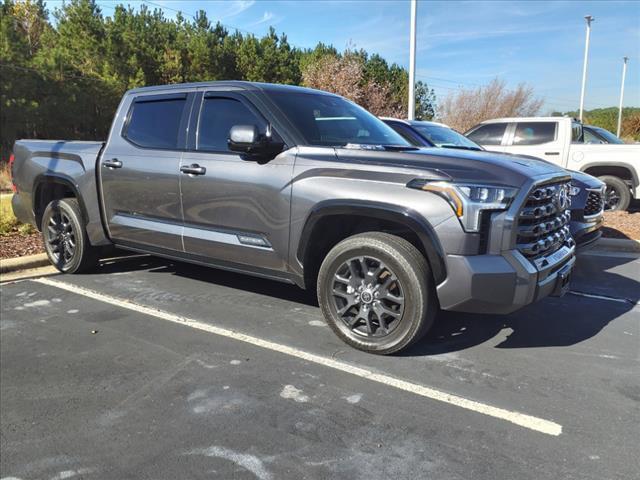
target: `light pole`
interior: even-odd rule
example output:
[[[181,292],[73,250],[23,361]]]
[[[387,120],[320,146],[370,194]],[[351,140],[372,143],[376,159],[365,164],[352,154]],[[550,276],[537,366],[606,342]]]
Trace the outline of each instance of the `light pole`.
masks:
[[[408,99],[408,120],[415,120],[415,78],[416,44],[416,28],[417,6],[417,0],[411,0],[411,14],[410,37],[410,51],[409,74]]]
[[[621,87],[620,96],[619,111],[616,136],[620,137],[621,131],[622,115],[623,101],[624,91],[624,87],[626,72],[627,67],[628,57],[624,56],[623,59],[623,67]]]
[[[582,84],[580,101],[579,118],[581,123],[583,119],[584,101],[585,92],[587,71],[588,59],[589,46],[591,29],[591,22],[595,20],[594,16],[588,15],[584,17],[587,23],[586,39],[583,68]]]

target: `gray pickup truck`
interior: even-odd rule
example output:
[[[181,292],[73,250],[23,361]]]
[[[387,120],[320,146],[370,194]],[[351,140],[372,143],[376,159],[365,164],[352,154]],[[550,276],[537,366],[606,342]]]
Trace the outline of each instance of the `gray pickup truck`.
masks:
[[[349,345],[372,353],[389,354],[411,345],[428,331],[438,310],[507,314],[548,295],[561,295],[566,291],[574,261],[574,243],[569,232],[570,178],[564,170],[545,162],[483,152],[414,147],[376,117],[346,99],[325,92],[289,86],[236,82],[212,82],[141,88],[127,92],[120,103],[107,142],[87,142],[20,140],[15,143],[12,172],[15,189],[12,206],[17,217],[40,228],[50,260],[61,272],[76,273],[95,266],[102,250],[107,245],[274,279],[317,290],[319,304],[330,327]]]

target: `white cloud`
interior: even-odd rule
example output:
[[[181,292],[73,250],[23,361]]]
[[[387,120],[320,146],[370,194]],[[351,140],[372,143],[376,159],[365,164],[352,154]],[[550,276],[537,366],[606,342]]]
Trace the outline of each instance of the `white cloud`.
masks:
[[[255,0],[235,0],[231,2],[225,2],[225,5],[227,5],[227,8],[223,10],[217,18],[221,20],[237,16],[250,8],[255,4]]]
[[[282,21],[283,17],[275,15],[274,13],[269,11],[265,11],[260,19],[248,25],[250,27],[261,25],[267,23],[270,25],[274,25]]]

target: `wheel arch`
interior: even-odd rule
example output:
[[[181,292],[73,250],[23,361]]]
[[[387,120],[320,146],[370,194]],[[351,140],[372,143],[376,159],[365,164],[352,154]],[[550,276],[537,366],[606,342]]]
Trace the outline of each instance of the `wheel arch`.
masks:
[[[297,260],[303,265],[305,286],[309,286],[315,279],[319,265],[329,249],[346,237],[373,229],[366,226],[379,224],[383,227],[402,227],[403,233],[410,235],[407,239],[423,253],[431,269],[436,284],[441,283],[446,277],[445,253],[432,226],[427,219],[412,209],[387,203],[356,200],[341,199],[323,201],[314,206],[307,218],[301,234],[296,253]],[[327,239],[326,224],[343,221],[338,234]]]
[[[580,171],[596,176],[608,175],[617,176],[623,180],[627,179],[631,180],[633,187],[636,188],[640,184],[640,180],[636,171],[635,168],[627,163],[621,162],[592,162],[582,166]],[[619,175],[620,172],[627,172],[628,175],[622,176]]]
[[[41,224],[42,216],[47,205],[52,201],[67,198],[74,198],[78,201],[85,226],[88,221],[88,214],[82,197],[79,192],[78,188],[71,177],[58,173],[48,173],[38,175],[35,179],[33,185],[33,209],[34,217],[37,227],[41,229]]]

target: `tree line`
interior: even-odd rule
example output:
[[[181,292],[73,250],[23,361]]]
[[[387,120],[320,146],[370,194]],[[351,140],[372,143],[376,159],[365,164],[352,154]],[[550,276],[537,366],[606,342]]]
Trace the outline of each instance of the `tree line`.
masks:
[[[617,125],[619,110],[617,107],[600,108],[583,111],[583,123],[597,126],[605,129],[615,134],[617,130]],[[630,141],[640,141],[640,108],[636,107],[623,107],[622,111],[621,138]],[[553,112],[553,116],[566,116],[578,118],[580,112],[576,111],[570,111],[568,112]]]
[[[279,34],[272,28],[262,37],[229,30],[220,23],[212,23],[203,10],[188,18],[179,12],[174,19],[165,17],[161,8],[150,9],[145,3],[136,9],[118,4],[108,16],[104,14],[94,0],[70,0],[51,13],[43,0],[3,0],[0,6],[0,156],[6,159],[16,138],[62,138],[92,140],[105,139],[121,95],[128,89],[148,85],[232,79],[311,86],[336,91],[358,102],[377,115],[406,115],[408,73],[403,67],[387,63],[381,56],[353,48],[340,52],[333,46],[320,43],[313,49],[302,49],[291,45],[285,34]],[[425,84],[419,81],[416,87],[418,117],[428,119],[434,116],[435,95]],[[343,72],[336,78],[344,80],[347,84],[326,77],[328,71]]]
[[[150,9],[144,2],[138,9],[118,5],[106,16],[94,0],[69,0],[53,12],[48,11],[44,0],[0,0],[0,160],[6,160],[16,138],[54,138],[88,140],[105,139],[120,98],[127,89],[148,85],[232,79],[300,85],[331,91],[351,99],[377,115],[407,118],[408,72],[398,64],[390,64],[380,56],[351,46],[341,52],[333,46],[320,43],[310,50],[292,46],[284,33],[279,34],[272,28],[262,37],[228,29],[220,23],[212,23],[201,9],[192,18],[179,13],[173,18],[166,18],[160,8]],[[510,90],[499,78],[484,86],[452,93],[440,102],[436,118],[463,132],[483,120],[499,116],[537,115],[542,104],[531,87],[523,84]],[[416,82],[416,118],[429,120],[436,116],[436,99],[433,91],[424,82]],[[640,109],[624,109],[623,136],[640,139]],[[615,132],[614,108],[587,112],[586,121]]]

